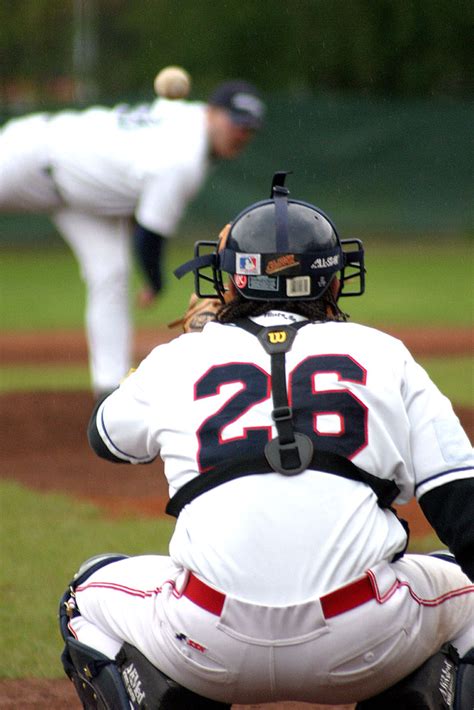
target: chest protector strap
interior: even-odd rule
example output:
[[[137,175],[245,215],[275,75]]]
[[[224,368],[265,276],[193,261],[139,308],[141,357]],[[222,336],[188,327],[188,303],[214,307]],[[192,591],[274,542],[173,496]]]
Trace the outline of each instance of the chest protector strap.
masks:
[[[273,405],[272,417],[279,435],[266,444],[264,453],[249,451],[248,456],[237,461],[223,461],[218,467],[194,478],[183,486],[169,501],[166,507],[167,514],[177,517],[184,506],[203,493],[233,479],[245,476],[276,472],[289,476],[296,475],[307,469],[312,469],[365,483],[375,492],[381,508],[389,508],[399,492],[399,488],[394,481],[381,479],[365,471],[346,458],[330,451],[316,451],[311,440],[307,435],[294,431],[292,411],[289,406],[286,384],[285,355],[291,348],[298,330],[310,322],[305,320],[294,324],[271,327],[261,327],[249,319],[240,319],[234,324],[256,336],[271,358],[272,391]]]

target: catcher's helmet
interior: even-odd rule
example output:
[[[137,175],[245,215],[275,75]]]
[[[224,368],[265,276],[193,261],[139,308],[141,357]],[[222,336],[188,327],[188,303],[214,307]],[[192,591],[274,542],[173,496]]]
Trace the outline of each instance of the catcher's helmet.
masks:
[[[340,273],[340,296],[357,296],[363,294],[365,286],[364,254],[361,240],[341,240],[333,223],[319,208],[305,202],[289,199],[289,191],[284,185],[287,172],[277,172],[273,178],[270,199],[253,204],[241,212],[221,233],[219,241],[200,241],[195,243],[195,258],[179,267],[174,273],[179,278],[189,271],[195,272],[195,289],[198,296],[223,298],[225,291],[223,272],[228,273],[239,293],[246,299],[278,301],[291,300],[316,300],[322,296],[336,274]],[[355,290],[345,291],[345,283],[351,278],[358,278],[358,284]],[[201,281],[213,283],[214,293],[202,293]],[[202,254],[202,247],[213,248],[212,253]],[[212,277],[203,273],[207,266],[212,269]],[[357,246],[353,251],[344,251],[343,246]]]

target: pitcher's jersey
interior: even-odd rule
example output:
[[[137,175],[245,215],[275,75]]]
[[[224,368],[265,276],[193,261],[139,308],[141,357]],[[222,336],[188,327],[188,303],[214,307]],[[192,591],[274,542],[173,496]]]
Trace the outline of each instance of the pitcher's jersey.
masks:
[[[370,487],[332,474],[309,470],[294,476],[270,473],[247,476],[223,484],[194,499],[179,515],[169,551],[175,561],[199,574],[225,592],[259,603],[281,605],[308,599],[347,582],[381,559],[390,559],[405,546],[405,532],[393,513],[380,508]],[[327,322],[306,325],[299,330],[286,360],[288,395],[293,410],[295,430],[310,435],[316,448],[334,450],[375,476],[395,480],[400,489],[399,504],[453,480],[474,475],[471,446],[448,399],[444,397],[400,341],[373,328],[351,323]],[[270,358],[255,336],[236,326],[208,323],[201,333],[185,334],[154,350],[98,410],[97,427],[111,453],[133,463],[147,462],[161,453],[171,494],[196,475],[204,475],[221,461],[236,460],[252,451],[262,451],[267,441],[277,435],[271,416],[272,407]],[[300,320],[296,315],[274,312],[254,319],[264,326]]]
[[[201,186],[208,172],[208,144],[205,105],[199,102],[169,101],[161,99],[131,110],[127,105],[113,108],[93,107],[83,111],[65,111],[48,117],[49,130],[48,147],[50,168],[60,193],[69,206],[98,214],[116,216],[135,216],[138,222],[150,230],[169,236],[173,233],[187,205]]]

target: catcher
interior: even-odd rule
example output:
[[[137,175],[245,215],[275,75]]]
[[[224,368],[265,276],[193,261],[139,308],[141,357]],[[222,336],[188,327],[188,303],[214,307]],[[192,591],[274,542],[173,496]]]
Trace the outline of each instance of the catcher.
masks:
[[[175,271],[178,278],[193,270],[197,295],[182,322],[186,334],[154,349],[133,374],[96,407],[89,424],[89,440],[97,455],[116,463],[150,463],[161,455],[171,494],[166,512],[178,518],[167,556],[105,554],[84,562],[61,601],[60,619],[65,645],[63,664],[86,708],[229,708],[234,703],[246,704],[285,700],[334,704],[357,703],[358,710],[472,710],[474,695],[474,487],[472,448],[451,406],[400,341],[380,331],[349,321],[339,304],[344,296],[361,296],[365,287],[364,251],[360,240],[341,240],[334,224],[318,207],[290,198],[283,173],[275,174],[270,197],[247,208],[223,231],[217,243],[197,243],[195,258]],[[407,554],[408,530],[391,505],[408,502],[414,495],[448,551],[427,555]]]

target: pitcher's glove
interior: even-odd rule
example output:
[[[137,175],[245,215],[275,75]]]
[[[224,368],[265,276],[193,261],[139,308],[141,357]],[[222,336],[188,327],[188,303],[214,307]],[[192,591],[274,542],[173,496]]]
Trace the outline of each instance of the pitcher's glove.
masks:
[[[188,307],[183,317],[168,324],[169,328],[181,326],[184,333],[200,332],[207,323],[216,319],[216,315],[222,306],[221,300],[210,298],[200,299],[194,292],[190,298]]]

